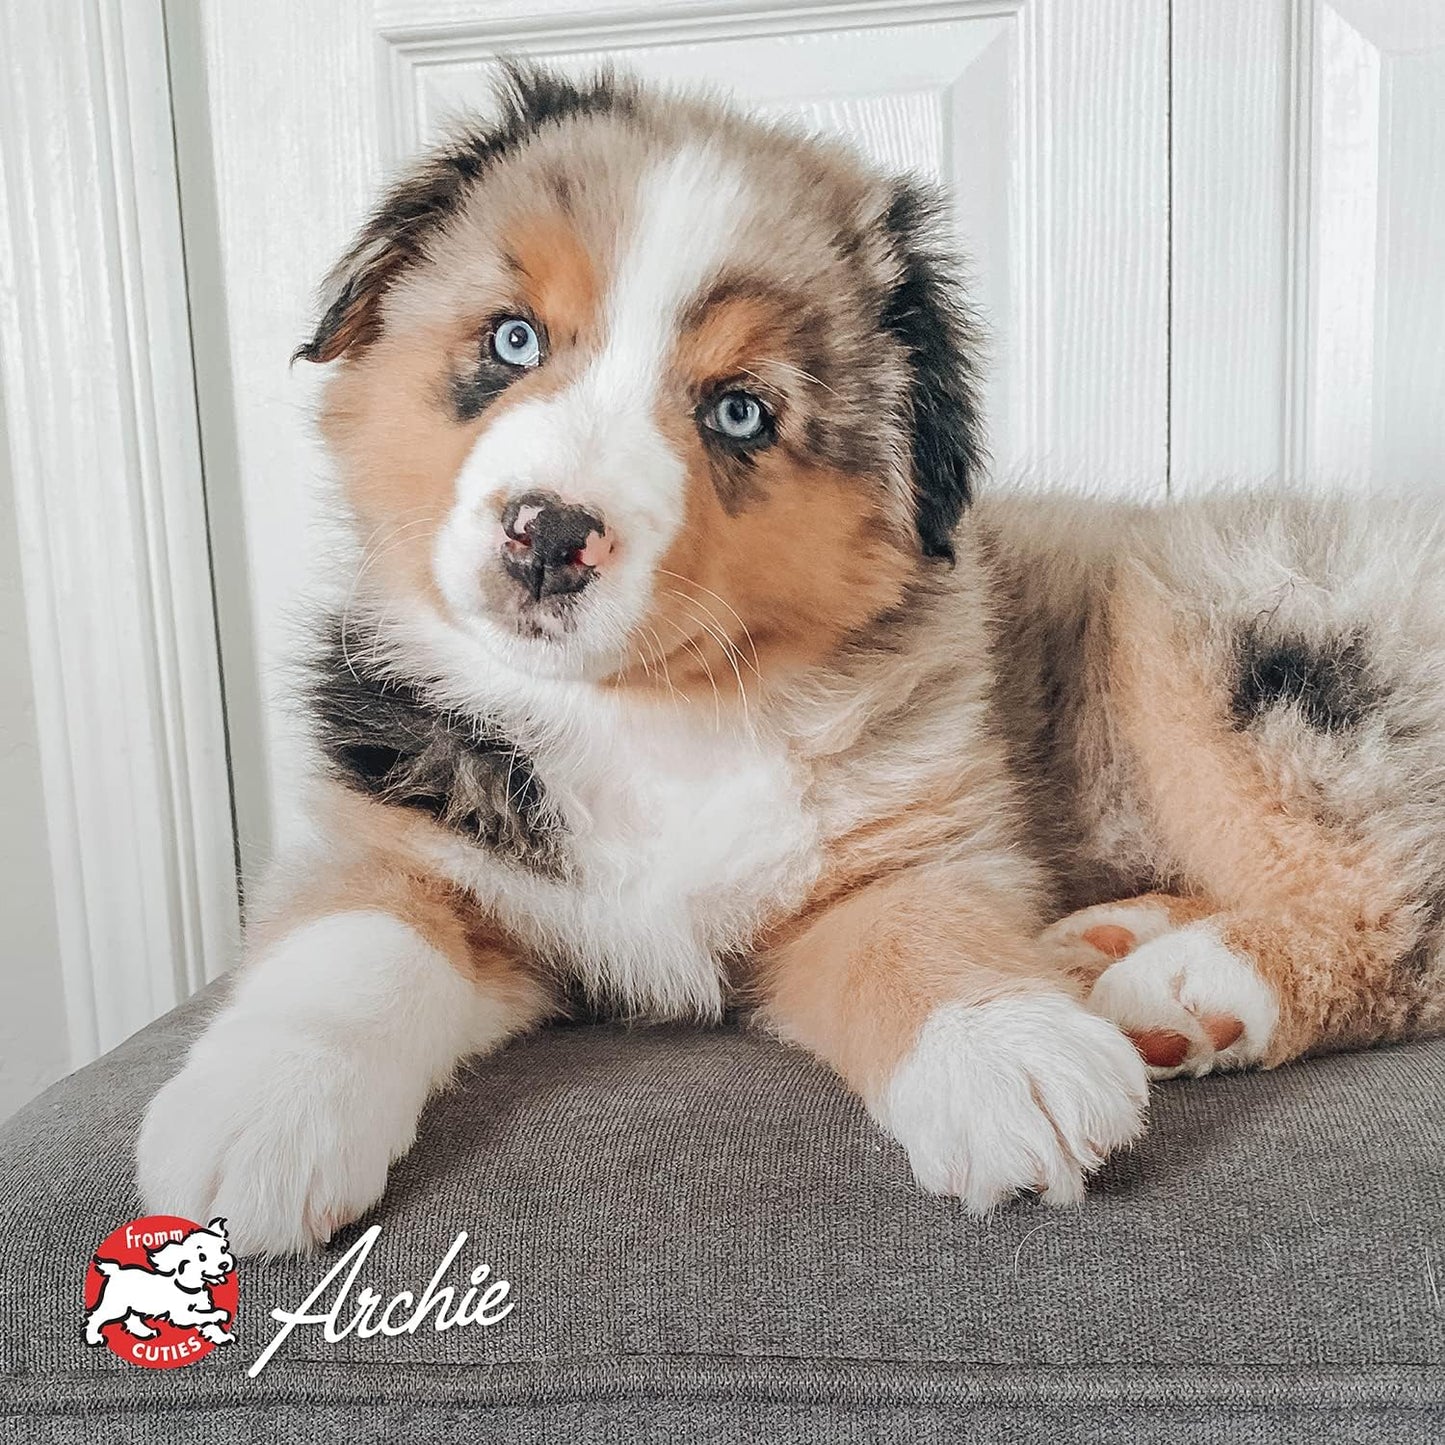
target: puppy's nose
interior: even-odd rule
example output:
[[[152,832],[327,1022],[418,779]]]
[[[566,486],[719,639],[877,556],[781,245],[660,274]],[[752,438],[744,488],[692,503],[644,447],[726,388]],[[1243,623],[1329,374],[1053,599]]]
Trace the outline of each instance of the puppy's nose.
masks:
[[[503,511],[501,521],[505,538],[501,557],[506,570],[538,600],[545,596],[579,592],[592,580],[598,567],[611,555],[613,545],[602,519],[582,506],[566,503],[552,493],[535,491],[513,498]]]

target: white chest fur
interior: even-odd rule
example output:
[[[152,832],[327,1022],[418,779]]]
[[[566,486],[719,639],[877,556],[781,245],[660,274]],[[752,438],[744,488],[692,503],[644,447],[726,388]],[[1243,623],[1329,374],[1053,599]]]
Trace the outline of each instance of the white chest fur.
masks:
[[[611,697],[595,697],[571,726],[532,749],[533,763],[549,797],[565,818],[573,875],[561,883],[528,873],[461,845],[449,845],[444,865],[510,930],[570,969],[598,994],[654,1016],[716,1015],[722,1004],[718,961],[726,954],[746,949],[765,911],[801,900],[819,865],[815,826],[803,802],[802,782],[782,741],[743,729],[716,725],[711,708],[643,707]]]

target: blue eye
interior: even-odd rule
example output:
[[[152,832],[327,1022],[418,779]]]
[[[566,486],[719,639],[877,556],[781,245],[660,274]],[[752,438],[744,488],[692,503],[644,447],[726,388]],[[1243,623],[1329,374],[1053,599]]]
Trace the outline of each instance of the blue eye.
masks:
[[[541,342],[535,327],[525,319],[510,316],[500,321],[494,331],[492,341],[493,350],[498,360],[509,366],[528,368],[537,366],[541,359]]]
[[[771,421],[770,413],[757,397],[746,391],[736,390],[723,393],[704,413],[702,419],[704,425],[731,441],[756,441],[764,435]]]

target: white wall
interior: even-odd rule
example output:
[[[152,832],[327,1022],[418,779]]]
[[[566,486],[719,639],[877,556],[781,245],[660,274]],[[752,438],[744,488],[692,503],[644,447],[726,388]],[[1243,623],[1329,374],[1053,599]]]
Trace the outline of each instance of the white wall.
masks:
[[[0,1119],[66,1071],[70,1063],[38,747],[20,571],[13,489],[4,437],[0,433]]]

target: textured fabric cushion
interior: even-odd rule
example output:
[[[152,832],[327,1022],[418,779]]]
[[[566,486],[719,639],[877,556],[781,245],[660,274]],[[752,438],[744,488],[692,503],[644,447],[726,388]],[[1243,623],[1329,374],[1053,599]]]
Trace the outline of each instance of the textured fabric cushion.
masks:
[[[432,1109],[379,1210],[332,1245],[341,1250],[371,1221],[383,1225],[366,1277],[385,1293],[424,1286],[458,1229],[512,1286],[516,1308],[501,1325],[328,1344],[315,1329],[297,1331],[257,1380],[245,1373],[275,1331],[271,1307],[295,1307],[323,1276],[329,1258],[241,1263],[240,1340],[181,1370],[143,1371],[81,1343],[82,1278],[95,1244],[140,1211],[131,1181],[131,1144],[144,1103],[173,1069],[210,1005],[203,997],[54,1088],[0,1129],[1,1439],[21,1441],[525,1440],[620,1441],[1308,1440],[1412,1441],[1445,1438],[1445,1148],[1445,1044],[1418,1045],[1308,1063],[1266,1075],[1181,1082],[1158,1089],[1146,1140],[1106,1168],[1080,1212],[1056,1212],[1026,1200],[981,1222],[913,1187],[905,1159],[826,1072],[801,1054],[752,1033],[591,1026],[548,1031],[476,1066]]]

